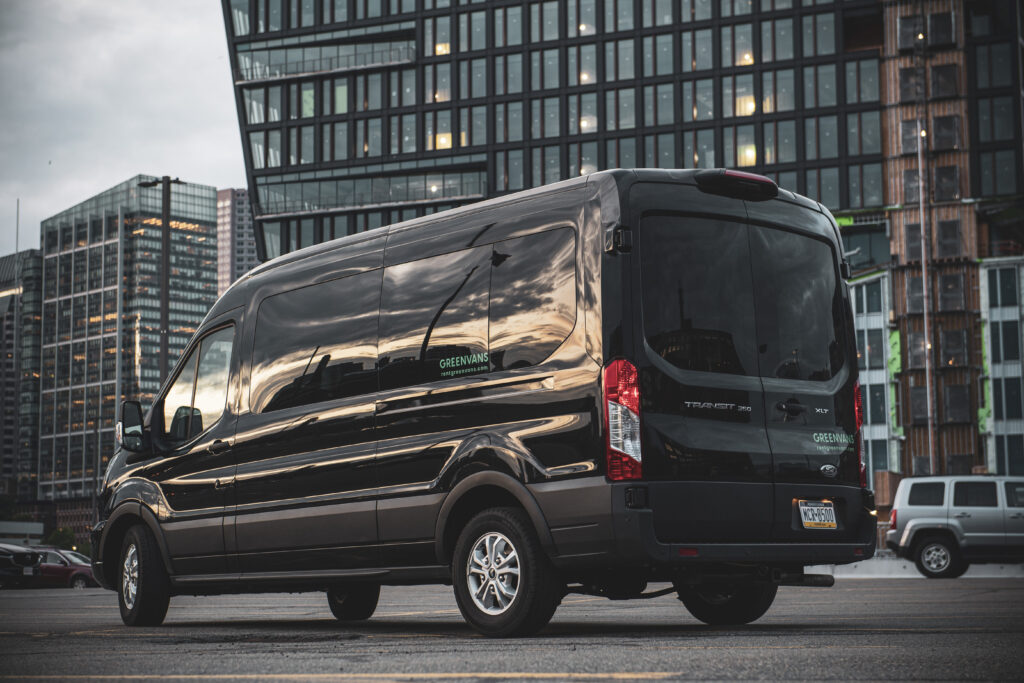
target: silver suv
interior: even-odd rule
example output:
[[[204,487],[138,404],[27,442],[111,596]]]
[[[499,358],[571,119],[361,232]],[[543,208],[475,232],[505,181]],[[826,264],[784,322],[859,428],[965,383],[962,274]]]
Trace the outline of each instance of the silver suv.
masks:
[[[886,546],[903,558],[913,559],[922,575],[931,578],[954,578],[963,574],[971,563],[1002,562],[1024,562],[1024,478],[1018,477],[977,475],[973,476],[936,476],[908,478],[901,481],[897,490],[886,537]]]

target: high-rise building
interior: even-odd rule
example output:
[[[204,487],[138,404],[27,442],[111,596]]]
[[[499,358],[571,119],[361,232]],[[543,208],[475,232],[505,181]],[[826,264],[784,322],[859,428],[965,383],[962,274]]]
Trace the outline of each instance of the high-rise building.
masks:
[[[233,282],[260,263],[257,257],[250,204],[247,189],[222,189],[217,194],[218,295],[223,294]]]
[[[38,353],[39,332],[38,325],[41,314],[41,281],[39,277],[40,261],[39,250],[26,250],[0,258],[0,494],[19,496],[19,482],[24,489],[28,473],[22,467],[22,448],[31,444],[22,444],[21,427],[31,428],[32,421],[22,421],[22,409],[38,405]]]
[[[259,255],[262,260],[327,239],[599,169],[618,167],[739,167],[773,177],[781,186],[819,200],[836,214],[856,277],[852,280],[866,407],[865,450],[874,472],[902,474],[1024,468],[1024,456],[1007,432],[992,432],[993,401],[1006,401],[1006,384],[996,385],[987,375],[993,337],[981,310],[979,259],[1023,253],[1022,6],[1002,0],[658,0],[482,1],[460,0],[222,0]]]
[[[42,309],[37,494],[39,499],[81,498],[91,495],[113,450],[113,431],[119,400],[132,399],[149,404],[160,386],[161,254],[161,187],[141,187],[155,178],[141,174],[41,222],[43,301]],[[216,298],[216,188],[186,183],[172,184],[170,212],[171,243],[168,294],[169,321],[168,340],[170,368]]]

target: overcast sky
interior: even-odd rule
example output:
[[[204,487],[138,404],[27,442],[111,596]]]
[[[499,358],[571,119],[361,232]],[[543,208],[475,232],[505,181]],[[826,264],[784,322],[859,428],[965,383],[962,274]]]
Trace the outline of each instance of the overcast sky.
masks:
[[[218,187],[245,187],[245,175],[220,0],[0,0],[0,256],[15,251],[16,198],[20,198],[21,248],[38,246],[41,221],[139,173],[170,176]]]

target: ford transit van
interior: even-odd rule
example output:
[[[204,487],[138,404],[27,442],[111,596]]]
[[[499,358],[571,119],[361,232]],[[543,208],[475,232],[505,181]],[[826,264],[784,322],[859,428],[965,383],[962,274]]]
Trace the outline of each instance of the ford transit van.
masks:
[[[489,636],[527,635],[544,627],[567,592],[625,599],[675,592],[692,615],[709,624],[739,624],[756,620],[770,607],[779,585],[831,585],[831,577],[804,573],[806,565],[851,563],[874,555],[876,523],[862,457],[862,413],[851,310],[839,230],[827,209],[760,176],[724,170],[619,170],[602,172],[323,243],[273,259],[236,282],[211,309],[144,417],[139,403],[123,403],[118,424],[119,448],[105,475],[93,539],[95,577],[117,593],[126,624],[160,624],[172,595],[268,591],[325,591],[332,613],[344,621],[371,617],[382,585],[451,584],[464,619]],[[657,581],[672,588],[647,591]]]

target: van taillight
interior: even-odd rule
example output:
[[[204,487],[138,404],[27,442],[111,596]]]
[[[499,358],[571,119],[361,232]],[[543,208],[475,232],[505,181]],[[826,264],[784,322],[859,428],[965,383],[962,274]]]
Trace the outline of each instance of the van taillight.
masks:
[[[640,479],[642,475],[640,433],[640,401],[637,369],[626,360],[614,360],[604,369],[604,392],[606,412],[605,419],[607,474],[608,478],[615,481]]]
[[[889,530],[897,530],[897,509],[893,508],[890,513],[890,517]]]
[[[854,399],[856,430],[855,435],[855,446],[859,462],[860,484],[861,488],[868,488],[867,475],[867,470],[863,452],[862,434],[863,416],[863,404],[861,386],[858,380],[854,386]]]

